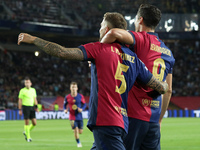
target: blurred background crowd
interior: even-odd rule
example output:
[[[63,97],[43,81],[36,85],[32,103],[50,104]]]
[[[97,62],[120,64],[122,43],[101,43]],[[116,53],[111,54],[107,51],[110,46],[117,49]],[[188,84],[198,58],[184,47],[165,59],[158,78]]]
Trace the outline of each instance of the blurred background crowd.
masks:
[[[1,32],[0,41],[0,106],[6,108],[16,108],[17,104],[19,90],[23,87],[23,80],[26,75],[30,77],[39,97],[52,96],[64,96],[70,92],[69,85],[71,81],[76,81],[79,85],[79,93],[89,97],[90,91],[90,69],[87,62],[73,62],[59,59],[48,55],[40,51],[39,56],[35,56],[33,52],[28,50],[24,51],[17,48],[5,48],[3,45],[7,44],[16,45],[18,33],[20,33],[21,29],[13,32],[12,35],[9,30],[9,35],[5,36],[8,30],[0,27]],[[16,22],[18,24],[26,21],[31,22],[35,22],[74,26],[81,30],[88,29],[92,31],[94,30],[98,30],[104,13],[108,11],[111,12],[119,12],[125,15],[131,14],[135,14],[140,4],[149,2],[161,9],[163,14],[200,14],[200,0],[136,0],[138,1],[132,0],[105,0],[101,1],[93,0],[88,0],[84,1],[78,0],[10,0],[0,0],[0,20]],[[200,39],[164,39],[165,43],[172,51],[176,60],[173,72],[173,96],[200,96],[200,43]],[[72,47],[76,47],[89,41],[92,42],[98,40],[98,36],[94,37],[88,37],[84,42],[83,38],[78,37],[74,40],[68,36],[63,39],[63,35],[54,35],[51,33],[45,33],[45,35],[41,35],[48,40],[52,40],[64,46]]]

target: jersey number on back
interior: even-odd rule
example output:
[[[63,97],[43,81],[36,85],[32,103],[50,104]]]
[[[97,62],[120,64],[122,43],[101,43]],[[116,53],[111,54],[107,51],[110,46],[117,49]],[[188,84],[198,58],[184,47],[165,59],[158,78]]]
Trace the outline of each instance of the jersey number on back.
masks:
[[[160,58],[159,58],[155,60],[154,63],[152,73],[159,81],[162,81],[164,77],[164,73],[166,68],[164,60]],[[158,71],[159,67],[160,65],[160,71]]]
[[[118,64],[117,69],[115,74],[115,78],[116,80],[120,80],[121,82],[121,86],[119,87],[116,85],[115,93],[116,92],[120,94],[123,94],[126,90],[127,87],[125,78],[122,72],[123,70],[123,72],[127,72],[127,71],[129,68],[130,67],[123,64],[121,64],[118,60]]]

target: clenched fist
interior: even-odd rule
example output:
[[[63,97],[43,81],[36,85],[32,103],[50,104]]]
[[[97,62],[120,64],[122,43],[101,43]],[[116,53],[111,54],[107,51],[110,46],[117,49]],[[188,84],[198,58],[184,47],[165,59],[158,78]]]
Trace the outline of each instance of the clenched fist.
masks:
[[[20,33],[18,37],[18,44],[19,46],[22,42],[26,43],[33,44],[33,43],[36,38],[36,37],[30,35],[26,33]]]

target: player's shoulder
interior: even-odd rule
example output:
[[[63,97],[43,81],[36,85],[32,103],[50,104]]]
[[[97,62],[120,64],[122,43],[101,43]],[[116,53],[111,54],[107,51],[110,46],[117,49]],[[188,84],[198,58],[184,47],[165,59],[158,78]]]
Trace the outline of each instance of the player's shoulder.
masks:
[[[24,87],[20,89],[20,92],[22,92],[26,90],[26,87]]]
[[[78,94],[80,97],[84,97],[82,94],[78,93]]]
[[[65,98],[67,98],[71,97],[71,94],[67,94],[66,96],[65,94]]]

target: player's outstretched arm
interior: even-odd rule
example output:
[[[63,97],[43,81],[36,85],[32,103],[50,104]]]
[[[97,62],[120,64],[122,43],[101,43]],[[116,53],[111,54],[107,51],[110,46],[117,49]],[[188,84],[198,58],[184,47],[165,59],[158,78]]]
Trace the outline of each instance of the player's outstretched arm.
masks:
[[[25,43],[33,44],[40,48],[42,50],[46,52],[48,54],[57,57],[69,60],[78,60],[80,61],[84,59],[84,57],[82,51],[78,48],[66,48],[58,44],[44,40],[40,38],[33,36],[30,35],[25,33],[20,33],[18,37],[18,44],[19,46],[22,42]]]
[[[152,76],[151,80],[147,83],[147,87],[148,86],[153,89],[157,91],[161,94],[165,94],[168,90],[168,84],[165,82],[160,81],[153,76]]]
[[[134,41],[132,35],[127,31],[123,29],[114,28],[110,30],[109,30],[106,35],[102,38],[101,43],[112,43],[116,41],[126,44],[130,44],[130,45],[134,43]]]

